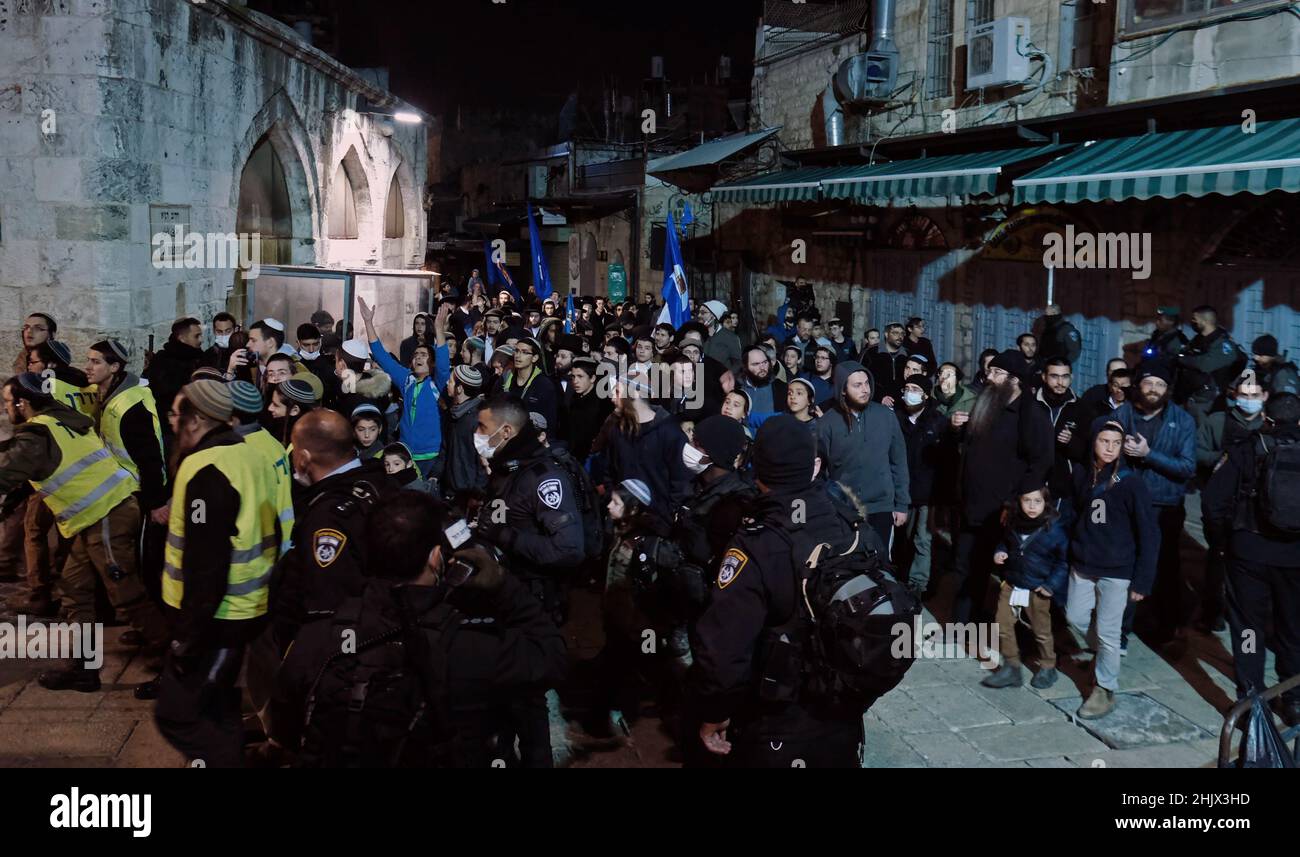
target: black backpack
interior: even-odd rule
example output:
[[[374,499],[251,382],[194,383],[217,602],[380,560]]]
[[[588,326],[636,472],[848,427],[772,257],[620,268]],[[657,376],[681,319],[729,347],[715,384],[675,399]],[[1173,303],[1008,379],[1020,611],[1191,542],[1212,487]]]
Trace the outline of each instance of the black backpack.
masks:
[[[366,640],[355,640],[355,652],[338,651],[326,660],[308,691],[299,763],[302,767],[440,767],[452,764],[452,741],[444,696],[451,629],[459,622],[459,614],[445,601],[419,623],[408,623]],[[331,621],[337,629],[357,629],[361,600],[348,601]]]
[[[920,602],[907,588],[891,577],[877,551],[861,548],[862,530],[857,530],[853,545],[844,553],[834,555],[829,544],[815,544],[798,572],[800,599],[796,607],[796,619],[790,624],[810,622],[809,632],[802,634],[775,629],[777,638],[804,639],[802,678],[803,691],[818,699],[867,707],[898,684],[915,661],[911,646],[901,657],[895,652],[899,627],[911,628],[914,618],[922,612]]]
[[[575,493],[576,502],[582,521],[584,540],[584,560],[598,560],[604,553],[605,532],[602,511],[603,507],[593,481],[581,463],[565,449],[550,446],[551,459],[568,475],[570,484]]]
[[[1256,455],[1257,475],[1255,491],[1258,521],[1262,524],[1287,535],[1300,536],[1300,442],[1275,439],[1271,447],[1265,435],[1258,435],[1261,451]]]

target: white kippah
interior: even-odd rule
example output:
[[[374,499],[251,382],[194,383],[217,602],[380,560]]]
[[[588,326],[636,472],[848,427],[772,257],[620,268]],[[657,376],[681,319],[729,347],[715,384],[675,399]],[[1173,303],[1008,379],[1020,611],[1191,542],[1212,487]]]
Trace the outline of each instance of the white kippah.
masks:
[[[272,317],[263,319],[263,323],[275,330],[281,332],[285,332],[285,327],[284,323]]]
[[[345,342],[342,347],[345,353],[354,358],[363,360],[368,358],[370,355],[368,343],[360,339],[352,339]]]

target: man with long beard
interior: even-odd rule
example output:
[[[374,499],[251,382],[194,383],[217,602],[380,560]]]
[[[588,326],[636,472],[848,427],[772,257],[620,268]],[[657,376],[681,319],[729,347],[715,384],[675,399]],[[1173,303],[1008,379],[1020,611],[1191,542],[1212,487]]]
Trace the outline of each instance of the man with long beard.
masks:
[[[782,412],[786,410],[787,384],[773,377],[771,362],[765,350],[758,346],[752,346],[744,354],[740,383],[737,387],[750,396],[753,412],[758,413]]]
[[[970,414],[954,413],[950,423],[960,432],[963,443],[961,525],[955,545],[955,570],[959,579],[959,589],[953,610],[953,622],[986,621],[992,618],[984,606],[992,559],[1001,528],[1000,517],[1004,502],[1044,486],[1054,461],[1052,426],[1048,412],[1025,395],[1028,385],[1021,353],[1008,350],[995,355],[986,370],[987,386],[982,390]]]
[[[1183,607],[1183,579],[1179,550],[1185,516],[1184,499],[1189,484],[1196,472],[1196,421],[1189,412],[1171,402],[1171,370],[1164,362],[1149,362],[1139,366],[1134,385],[1138,392],[1104,419],[1119,422],[1126,430],[1123,451],[1130,467],[1138,472],[1146,484],[1156,509],[1161,538],[1151,610],[1157,613],[1154,644],[1170,643],[1187,620]],[[1131,603],[1126,611],[1121,642],[1121,654],[1126,654],[1128,635],[1132,628],[1135,603]]]

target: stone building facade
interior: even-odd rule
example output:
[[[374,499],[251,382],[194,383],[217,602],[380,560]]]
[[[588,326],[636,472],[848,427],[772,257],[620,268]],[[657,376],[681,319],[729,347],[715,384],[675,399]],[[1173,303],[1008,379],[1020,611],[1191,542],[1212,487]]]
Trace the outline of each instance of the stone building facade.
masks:
[[[243,276],[233,263],[204,256],[191,265],[159,266],[152,238],[162,225],[183,223],[185,231],[216,235],[261,231],[262,262],[333,268],[411,269],[422,265],[426,238],[423,204],[427,156],[426,125],[392,121],[397,99],[299,38],[294,31],[231,0],[0,0],[0,336],[12,343],[26,313],[48,311],[60,321],[59,335],[79,356],[94,339],[115,335],[133,344],[138,355],[151,333],[161,345],[174,319],[190,314],[207,322],[215,312],[239,303]]]

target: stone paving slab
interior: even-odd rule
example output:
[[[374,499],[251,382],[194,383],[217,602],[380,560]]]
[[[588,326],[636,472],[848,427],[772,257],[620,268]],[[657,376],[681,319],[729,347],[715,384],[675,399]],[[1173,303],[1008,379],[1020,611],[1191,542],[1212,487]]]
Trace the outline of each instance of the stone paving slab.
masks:
[[[1132,768],[1175,768],[1216,767],[1218,742],[1212,738],[1186,742],[1178,742],[1159,746],[1109,750],[1102,753],[1066,757],[1082,767]],[[1103,764],[1097,765],[1099,759]]]
[[[884,727],[902,734],[934,732],[948,729],[947,725],[938,718],[907,691],[896,687],[875,702],[869,712],[874,715]],[[929,692],[934,688],[925,688],[923,692]]]
[[[988,762],[978,751],[957,732],[939,732],[903,736],[903,740],[925,761],[927,767],[940,768],[979,767]]]
[[[946,686],[927,689],[924,696],[919,697],[919,701],[939,719],[953,729],[964,729],[975,727],[1010,723],[1011,719],[996,707],[978,696],[965,686]]]
[[[1066,757],[1049,757],[1027,760],[1027,766],[1033,768],[1077,768],[1078,766]]]
[[[880,726],[869,726],[865,729],[863,755],[863,768],[908,768],[925,767],[925,760],[897,734]]]
[[[129,722],[108,720],[75,722],[62,720],[40,723],[6,724],[0,727],[0,755],[50,757],[103,757],[110,759],[122,749],[133,728]]]
[[[1060,719],[1059,714],[1026,682],[1025,686],[1018,688],[993,689],[977,684],[970,688],[971,692],[994,707],[1014,723],[1023,724],[1055,721]],[[1058,679],[1058,687],[1065,679]]]
[[[1080,697],[1055,700],[1053,704],[1080,726],[1112,748],[1126,749],[1202,739],[1212,737],[1210,733],[1143,693],[1120,693],[1115,695],[1116,707],[1106,716],[1093,720],[1086,720],[1076,717],[1076,711],[1083,702]]]
[[[973,728],[963,731],[963,737],[985,756],[994,761],[1011,761],[1104,752],[1109,748],[1084,730],[1062,720],[1057,722],[1020,725],[998,725]]]

